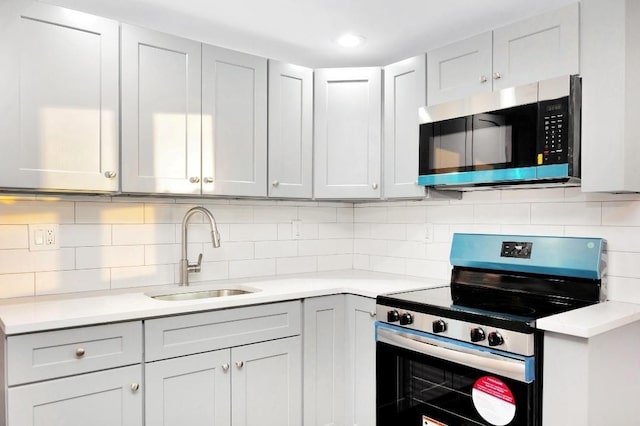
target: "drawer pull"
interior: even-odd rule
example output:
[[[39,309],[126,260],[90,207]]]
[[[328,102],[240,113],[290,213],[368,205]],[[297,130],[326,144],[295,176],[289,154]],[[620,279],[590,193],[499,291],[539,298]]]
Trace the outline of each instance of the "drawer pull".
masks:
[[[131,386],[131,390],[134,392],[138,391],[140,386],[138,383],[132,383]]]
[[[76,357],[79,358],[83,357],[85,354],[85,349],[81,347],[80,347],[76,349],[75,352]]]
[[[236,364],[237,368],[241,369],[243,367],[244,363],[243,361],[240,361],[236,362]]]

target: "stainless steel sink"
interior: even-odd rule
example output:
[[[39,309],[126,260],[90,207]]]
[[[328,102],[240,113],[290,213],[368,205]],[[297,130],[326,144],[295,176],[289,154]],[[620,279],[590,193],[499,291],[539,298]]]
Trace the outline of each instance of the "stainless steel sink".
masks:
[[[181,301],[198,299],[223,297],[246,294],[253,293],[253,291],[241,289],[226,288],[224,289],[218,289],[199,291],[156,295],[151,297],[157,300],[170,301]]]

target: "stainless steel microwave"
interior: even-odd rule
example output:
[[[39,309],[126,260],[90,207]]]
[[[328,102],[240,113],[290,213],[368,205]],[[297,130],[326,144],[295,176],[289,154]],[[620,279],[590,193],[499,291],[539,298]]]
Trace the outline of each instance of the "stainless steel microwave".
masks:
[[[479,95],[461,100],[420,108],[419,184],[444,189],[478,189],[503,185],[537,184],[543,182],[549,184],[580,184],[580,137],[581,81],[580,76],[564,76],[553,79]]]

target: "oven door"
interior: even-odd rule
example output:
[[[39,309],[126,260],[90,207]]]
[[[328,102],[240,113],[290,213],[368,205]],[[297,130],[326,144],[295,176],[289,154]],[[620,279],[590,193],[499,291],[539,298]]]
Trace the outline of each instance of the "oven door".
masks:
[[[410,426],[515,425],[532,426],[537,424],[537,405],[538,401],[535,377],[534,357],[524,357],[386,324],[378,323],[376,328],[377,350],[377,426],[395,425]]]

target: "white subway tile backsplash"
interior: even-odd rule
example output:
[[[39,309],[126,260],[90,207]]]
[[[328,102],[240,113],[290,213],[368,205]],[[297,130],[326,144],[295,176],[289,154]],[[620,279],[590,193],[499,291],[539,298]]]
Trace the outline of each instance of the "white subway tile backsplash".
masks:
[[[303,207],[298,208],[298,218],[304,222],[313,223],[332,223],[337,221],[337,211],[338,207],[315,207],[311,208]],[[336,204],[341,206],[343,204]]]
[[[386,223],[387,221],[388,207],[364,207],[356,205],[354,209],[354,223]]]
[[[379,272],[391,273],[396,274],[406,274],[406,259],[390,257],[374,256],[370,256],[370,267],[372,271]]]
[[[277,240],[277,236],[278,228],[277,224],[230,224],[229,241],[254,241]]]
[[[31,252],[25,249],[11,250],[0,250],[0,270],[4,274],[64,270],[73,270],[75,265],[74,258],[74,249],[69,249],[65,248],[63,249],[48,251],[39,251]]]
[[[578,202],[576,203],[535,203],[531,205],[531,224],[550,225],[601,225],[602,212],[601,203],[591,202]]]
[[[298,255],[301,256],[321,255],[344,254],[348,254],[353,252],[353,239],[333,239],[331,240],[301,240],[298,244]]]
[[[229,279],[229,262],[225,261],[213,262],[205,262],[203,261],[201,273],[189,273],[189,280],[190,284],[195,284],[199,282],[222,280]],[[176,274],[175,283],[179,282],[179,268],[176,266]]]
[[[398,240],[407,240],[407,228],[405,224],[397,224],[383,223],[381,224],[371,224],[371,238],[375,239]]]
[[[266,258],[270,258],[293,257],[297,255],[298,247],[297,241],[269,241],[265,242],[255,242],[255,259]]]
[[[75,222],[78,223],[104,224],[109,223],[144,223],[144,204],[135,202],[129,203],[86,202],[78,202],[75,206]]]
[[[501,191],[501,200],[505,203],[523,203],[546,202],[565,202],[565,188],[548,188],[546,189],[531,189],[505,190]]]
[[[0,224],[27,224],[50,223],[55,224],[74,223],[74,203],[61,201],[27,201],[20,199],[15,200],[10,197],[3,197],[0,201]]]
[[[188,205],[190,204],[174,204],[176,203],[167,204],[145,203],[144,208],[144,223],[167,223],[174,224],[181,223],[184,216],[189,209],[196,206],[196,204]],[[193,217],[194,223],[197,219],[202,223],[202,219]]]
[[[318,239],[353,238],[354,234],[354,228],[353,223],[336,223],[326,224],[320,223],[322,224],[318,224]]]
[[[218,224],[223,224],[225,223],[232,224],[253,223],[254,215],[254,209],[252,205],[237,205],[208,205],[206,206],[215,218]]]
[[[640,277],[640,253],[616,252],[609,250],[607,254],[608,258],[608,275],[613,276],[631,278]]]
[[[36,295],[43,295],[63,293],[81,292],[101,290],[106,290],[110,288],[111,280],[110,269],[104,268],[102,269],[70,270],[66,271],[37,272],[35,275],[35,289]]]
[[[446,280],[450,279],[451,271],[451,267],[448,261],[436,261],[428,260],[408,259],[406,262],[406,275],[425,278],[431,278],[439,280]]]
[[[529,204],[478,204],[474,206],[474,222],[480,224],[530,224],[530,208]]]
[[[360,270],[371,270],[370,257],[369,255],[358,254],[354,254],[353,257],[353,269]]]
[[[254,223],[289,223],[293,220],[298,218],[298,210],[296,207],[274,206],[263,207],[253,206]]]
[[[640,278],[636,277],[632,278],[611,276],[608,279],[608,288],[607,299],[632,303],[640,303]]]
[[[180,244],[157,244],[145,246],[144,251],[145,258],[144,263],[146,265],[177,264],[180,258]],[[197,244],[198,248],[194,248],[192,252],[198,251],[198,253],[202,251],[202,244]],[[194,256],[193,259],[198,258]]]
[[[565,227],[558,225],[516,225],[511,224],[507,225],[501,225],[500,231],[496,233],[512,235],[531,235],[554,236],[563,236],[565,233]]]
[[[112,226],[112,245],[137,245],[160,244],[168,244],[176,242],[175,235],[175,224],[152,224],[130,225],[119,225],[117,224]]]
[[[337,222],[342,223],[349,223],[353,224],[354,216],[354,208],[352,207],[341,207],[336,209],[337,215]]]
[[[371,238],[371,224],[369,223],[354,223],[354,238],[358,239],[359,238]]]
[[[606,202],[602,203],[602,225],[613,226],[640,226],[640,201],[623,201],[621,202]]]
[[[349,270],[353,268],[353,254],[344,254],[342,255],[335,255],[317,256],[317,271],[343,270]]]
[[[203,253],[203,257],[205,261],[241,260],[254,258],[254,242],[239,242],[227,241],[221,243],[220,247],[216,248],[209,242],[203,243],[201,252]]]
[[[446,224],[462,224],[466,223],[469,224],[474,223],[474,210],[472,206],[461,204],[455,205],[437,205],[427,209],[426,221],[431,223]]]
[[[422,206],[408,207],[389,207],[387,213],[387,223],[391,223],[416,224],[424,223],[426,219],[426,212],[427,208]]]
[[[0,274],[0,299],[19,297],[35,296],[35,273],[10,274],[6,274]]]
[[[139,245],[137,246],[115,246],[93,247],[81,247],[76,249],[76,269],[93,269],[105,267],[113,267],[140,266],[145,264],[144,246]]]
[[[229,278],[239,278],[265,276],[271,276],[276,274],[276,259],[260,259],[258,260],[251,260],[229,261]]]
[[[616,227],[604,226],[598,227],[594,226],[590,227],[568,226],[565,228],[567,236],[590,237],[597,237],[607,239],[608,251],[625,252],[633,252],[640,253],[640,227]]]
[[[426,257],[427,249],[426,243],[417,241],[400,241],[392,240],[387,242],[387,256],[409,259],[423,259]]]
[[[98,246],[112,245],[112,225],[94,225],[70,224],[68,225],[61,225],[60,230],[59,241],[60,247],[75,247]]]
[[[389,242],[385,240],[359,239],[355,239],[353,249],[354,254],[361,254],[372,255],[385,256],[387,253],[387,247]]]
[[[317,271],[317,256],[299,256],[301,257],[278,258],[276,261],[276,272],[278,275],[289,274],[313,272]]]
[[[29,247],[29,240],[28,225],[0,225],[0,249],[24,249]]]
[[[174,281],[174,265],[149,265],[145,266],[121,267],[111,269],[111,288],[116,289],[120,288],[137,287],[172,284]]]

